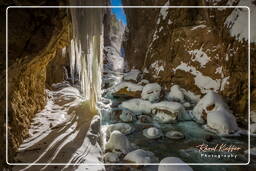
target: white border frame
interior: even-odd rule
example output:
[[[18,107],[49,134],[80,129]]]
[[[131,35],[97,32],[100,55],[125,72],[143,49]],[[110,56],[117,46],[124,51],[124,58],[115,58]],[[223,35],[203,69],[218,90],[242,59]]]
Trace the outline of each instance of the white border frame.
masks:
[[[246,165],[250,164],[250,76],[251,72],[250,67],[250,8],[247,6],[8,6],[6,9],[6,157],[6,163],[9,165],[21,165],[25,166],[30,165],[55,165],[53,166],[60,165],[79,165],[94,166],[101,165],[99,166],[112,165]],[[246,163],[103,163],[105,164],[97,163],[12,163],[8,162],[8,107],[8,54],[8,10],[10,9],[14,9],[16,8],[68,8],[66,9],[75,8],[246,8],[248,11],[248,162]]]

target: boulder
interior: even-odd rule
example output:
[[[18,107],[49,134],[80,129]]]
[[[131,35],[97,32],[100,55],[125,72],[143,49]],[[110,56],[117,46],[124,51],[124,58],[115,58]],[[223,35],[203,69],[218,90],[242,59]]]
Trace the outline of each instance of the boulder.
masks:
[[[124,122],[132,122],[134,117],[132,112],[127,110],[123,110],[120,116],[119,115],[120,119],[121,120]]]
[[[109,125],[106,131],[108,138],[112,132],[116,130],[121,132],[122,134],[126,135],[131,133],[135,130],[134,127],[133,127],[130,125],[126,123],[118,123],[110,125]]]
[[[112,95],[115,97],[120,97],[133,98],[137,98],[141,97],[141,93],[142,93],[143,86],[135,84],[135,83],[126,82],[122,82],[118,84],[112,89]]]
[[[151,127],[143,130],[143,135],[148,138],[151,139],[156,139],[161,137],[162,135],[162,131],[159,129],[155,127]]]
[[[178,131],[168,131],[165,135],[166,137],[172,139],[176,140],[185,138],[184,134]]]
[[[173,85],[170,90],[170,91],[166,96],[167,100],[171,101],[175,101],[183,103],[185,102],[184,94],[183,93],[178,85]]]
[[[136,98],[137,99],[131,99],[123,102],[118,106],[121,108],[129,110],[136,114],[150,114],[151,112],[152,106],[151,102],[144,100]]]
[[[161,86],[157,83],[149,83],[151,84],[146,84],[143,88],[141,96],[143,98],[141,99],[148,100],[151,102],[155,102],[159,100],[161,91]]]
[[[129,72],[124,74],[123,79],[126,81],[136,82],[134,83],[138,82],[138,81],[140,77],[141,72],[140,71],[136,69],[133,69]]]
[[[183,161],[179,158],[175,157],[167,157],[163,159],[160,162],[160,164],[169,164],[171,163],[178,164],[180,163],[182,165],[159,165],[158,170],[159,171],[193,171],[193,169]]]
[[[158,160],[154,155],[152,152],[143,150],[142,149],[138,149],[138,150],[133,151],[129,153],[124,157],[124,161],[128,162],[129,163],[146,163],[144,164],[150,163],[154,163],[158,162]]]

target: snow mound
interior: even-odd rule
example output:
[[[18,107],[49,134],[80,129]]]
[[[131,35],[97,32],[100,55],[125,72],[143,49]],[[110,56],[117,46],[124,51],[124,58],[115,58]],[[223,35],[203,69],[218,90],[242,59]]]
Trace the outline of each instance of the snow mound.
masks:
[[[148,100],[151,102],[154,102],[159,100],[160,95],[161,91],[161,86],[157,83],[152,83],[145,85],[143,88],[141,96],[143,98],[141,99]]]
[[[154,139],[159,138],[162,136],[162,131],[159,129],[155,127],[151,127],[143,130],[143,135],[148,138],[150,139]]]
[[[151,102],[144,100],[136,98],[137,99],[133,99],[122,102],[119,106],[121,108],[127,109],[133,112],[133,113],[140,114],[144,113],[146,114],[150,114],[151,112],[152,105]]]
[[[183,104],[184,100],[184,95],[179,86],[177,85],[173,85],[170,90],[170,91],[167,95],[167,97],[166,95],[167,100],[172,101],[182,102]]]
[[[120,132],[116,130],[112,132],[110,136],[109,140],[105,145],[105,151],[108,151],[109,150],[113,152],[114,151],[120,151],[124,154],[126,154],[130,151],[131,147],[130,143],[128,139],[125,135]]]
[[[120,131],[121,133],[126,135],[132,133],[134,130],[134,128],[130,125],[126,123],[118,123],[110,125],[109,125],[106,131],[107,134],[105,134],[109,137],[112,132],[116,130]]]
[[[237,125],[235,117],[230,113],[224,109],[221,109],[221,110],[209,112],[207,116],[207,126],[211,129],[212,129],[216,132],[221,135],[225,135],[232,134],[239,130],[238,126]]]
[[[127,110],[123,110],[120,116],[119,116],[122,121],[125,122],[132,122],[134,117],[132,112],[131,112]]]
[[[138,149],[138,150],[133,151],[127,154],[124,158],[124,160],[129,162],[132,163],[154,163],[158,162],[158,160],[154,155],[152,152],[143,150],[142,149]]]
[[[181,104],[177,102],[162,101],[162,102],[152,104],[152,113],[161,120],[168,122],[167,120],[175,120],[179,118],[177,117],[181,117],[186,113],[185,109],[182,104]],[[167,116],[168,114],[168,118]]]
[[[125,73],[123,78],[125,81],[129,81],[136,82],[139,80],[139,77],[141,73],[140,71],[136,69],[132,69],[130,72],[126,73]]]
[[[162,164],[167,163],[179,163],[183,165],[159,165],[158,170],[159,171],[193,171],[193,170],[190,166],[186,165],[186,163],[179,158],[175,157],[167,157],[163,159],[159,162]]]
[[[207,116],[208,113],[212,111],[216,111],[222,108],[227,109],[225,110],[229,111],[228,106],[224,101],[221,96],[216,93],[212,91],[210,91],[200,100],[194,108],[193,110],[193,114],[198,122],[201,123],[205,123]]]
[[[157,112],[157,114],[152,118],[159,123],[164,123],[162,124],[168,123],[172,123],[176,122],[176,120],[177,116],[175,115],[169,115],[165,113],[160,111],[161,112]]]

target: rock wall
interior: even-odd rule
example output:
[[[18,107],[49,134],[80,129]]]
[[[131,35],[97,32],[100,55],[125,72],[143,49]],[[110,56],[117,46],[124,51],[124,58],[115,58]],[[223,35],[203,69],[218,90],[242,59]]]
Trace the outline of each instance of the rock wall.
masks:
[[[125,43],[126,51],[126,56],[130,68],[134,67],[143,70],[149,80],[153,82],[157,82],[167,89],[173,84],[178,84],[182,87],[195,93],[201,95],[210,90],[214,90],[224,96],[236,115],[239,119],[241,125],[246,126],[248,107],[248,49],[246,37],[247,30],[238,30],[243,26],[247,24],[247,9],[241,9],[237,10],[233,9],[215,8],[210,9],[180,8],[174,8],[170,9],[164,8],[158,9],[145,9],[141,10],[133,9],[126,9],[129,32]],[[158,1],[157,5],[184,6],[199,5],[197,6],[208,5],[247,5],[251,7],[252,14],[256,9],[254,1],[206,1],[208,0],[194,1],[185,0],[179,1],[170,0],[162,2]],[[255,59],[255,43],[251,43],[251,56],[253,62]],[[124,1],[126,5],[142,5],[142,2],[134,1]],[[146,5],[156,5],[154,2],[150,2]],[[255,69],[251,67],[253,75],[255,74]],[[240,35],[236,33],[240,31],[244,34]],[[255,82],[255,77],[252,77],[252,82]],[[255,94],[255,89],[252,85],[252,90]]]
[[[19,145],[28,134],[28,130],[31,120],[36,112],[41,110],[45,104],[45,93],[46,71],[47,64],[56,56],[58,50],[68,45],[70,32],[70,21],[67,10],[63,9],[18,9],[10,8],[8,11],[8,121],[8,136],[9,162],[13,162],[13,156]],[[1,90],[1,129],[5,129],[4,116],[6,111],[5,106],[5,92]],[[6,76],[5,62],[1,61],[1,78],[4,84]],[[15,2],[9,1],[9,4],[5,2],[5,5],[34,5],[26,1],[22,2],[16,1]],[[41,5],[58,5],[65,2],[63,0],[58,3],[50,3],[42,0]],[[4,149],[1,149],[1,159],[4,160]],[[5,44],[1,45],[1,51],[5,51]],[[5,90],[5,85],[1,83],[1,89]],[[5,26],[4,21],[1,20],[1,26]],[[1,146],[3,147],[5,142],[1,142]],[[1,35],[5,34],[4,29]],[[3,55],[1,59],[6,58]]]

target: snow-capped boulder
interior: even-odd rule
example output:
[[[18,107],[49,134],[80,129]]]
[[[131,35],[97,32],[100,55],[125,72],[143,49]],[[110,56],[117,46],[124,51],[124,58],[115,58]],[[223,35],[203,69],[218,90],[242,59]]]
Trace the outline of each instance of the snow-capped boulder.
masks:
[[[119,107],[125,109],[127,109],[131,111],[136,114],[140,114],[144,113],[146,114],[150,114],[151,112],[152,105],[151,102],[145,100],[139,99],[131,99],[126,101],[125,101],[120,104]]]
[[[123,134],[120,132],[116,130],[112,132],[108,141],[105,145],[105,151],[120,151],[124,154],[126,154],[131,150],[131,146],[129,141],[127,137]]]
[[[121,120],[124,122],[132,122],[134,117],[132,112],[128,110],[123,110],[120,116],[119,115],[120,119]]]
[[[152,152],[143,150],[141,149],[137,149],[139,150],[132,151],[127,154],[124,158],[124,162],[125,161],[129,163],[156,163],[158,162],[158,158],[154,156],[154,154]]]
[[[104,154],[103,158],[105,162],[116,163],[120,161],[120,155],[123,153],[117,152],[106,152],[108,153]]]
[[[149,81],[145,79],[143,79],[137,84],[140,85],[144,86],[149,83]]]
[[[124,123],[117,123],[115,124],[109,125],[106,131],[107,131],[106,133],[108,134],[105,134],[109,137],[112,132],[116,130],[120,131],[121,133],[126,135],[131,133],[135,130],[134,127],[133,128],[130,124]]]
[[[183,165],[159,165],[158,170],[159,171],[193,171],[193,170],[189,165],[185,165],[187,164],[179,158],[175,157],[167,157],[163,159],[159,162],[162,164],[169,163],[167,164],[174,163],[179,163]]]
[[[155,139],[159,138],[163,135],[161,130],[155,127],[151,127],[143,130],[143,135],[148,138],[151,139]]]
[[[188,102],[184,102],[183,105],[185,108],[185,109],[189,109],[193,106]]]
[[[184,134],[178,131],[168,131],[165,135],[167,138],[174,139],[176,140],[185,138]]]
[[[141,71],[140,71],[136,69],[132,69],[130,72],[126,73],[125,73],[123,78],[125,81],[138,82],[138,81],[140,77]]]
[[[113,87],[112,91],[112,95],[116,97],[131,97],[135,98],[137,97],[141,97],[141,93],[143,88],[143,86],[135,84],[136,83],[126,82],[122,82]]]
[[[215,132],[216,132],[221,135],[226,135],[234,133],[239,130],[239,127],[237,126],[236,119],[234,115],[228,111],[224,109],[220,109],[220,110],[209,112],[207,116],[207,126]]]
[[[152,113],[155,115],[154,118],[155,119],[162,123],[166,123],[174,121],[178,119],[178,117],[181,117],[186,112],[185,109],[182,104],[181,104],[177,102],[162,101],[162,102],[152,104]]]
[[[161,91],[161,86],[157,83],[152,83],[145,85],[143,88],[141,96],[143,98],[141,99],[148,100],[151,102],[154,102],[159,100]]]
[[[183,103],[185,100],[183,92],[182,92],[180,87],[177,85],[173,85],[170,90],[170,91],[167,95],[167,97],[166,95],[167,100],[171,101],[175,101]]]
[[[218,110],[222,108],[227,109],[225,110],[229,111],[228,105],[225,103],[221,96],[216,93],[212,91],[210,91],[200,100],[194,108],[193,111],[193,115],[194,115],[196,120],[200,123],[205,123],[206,119],[207,121],[207,116],[209,112],[217,111]]]

